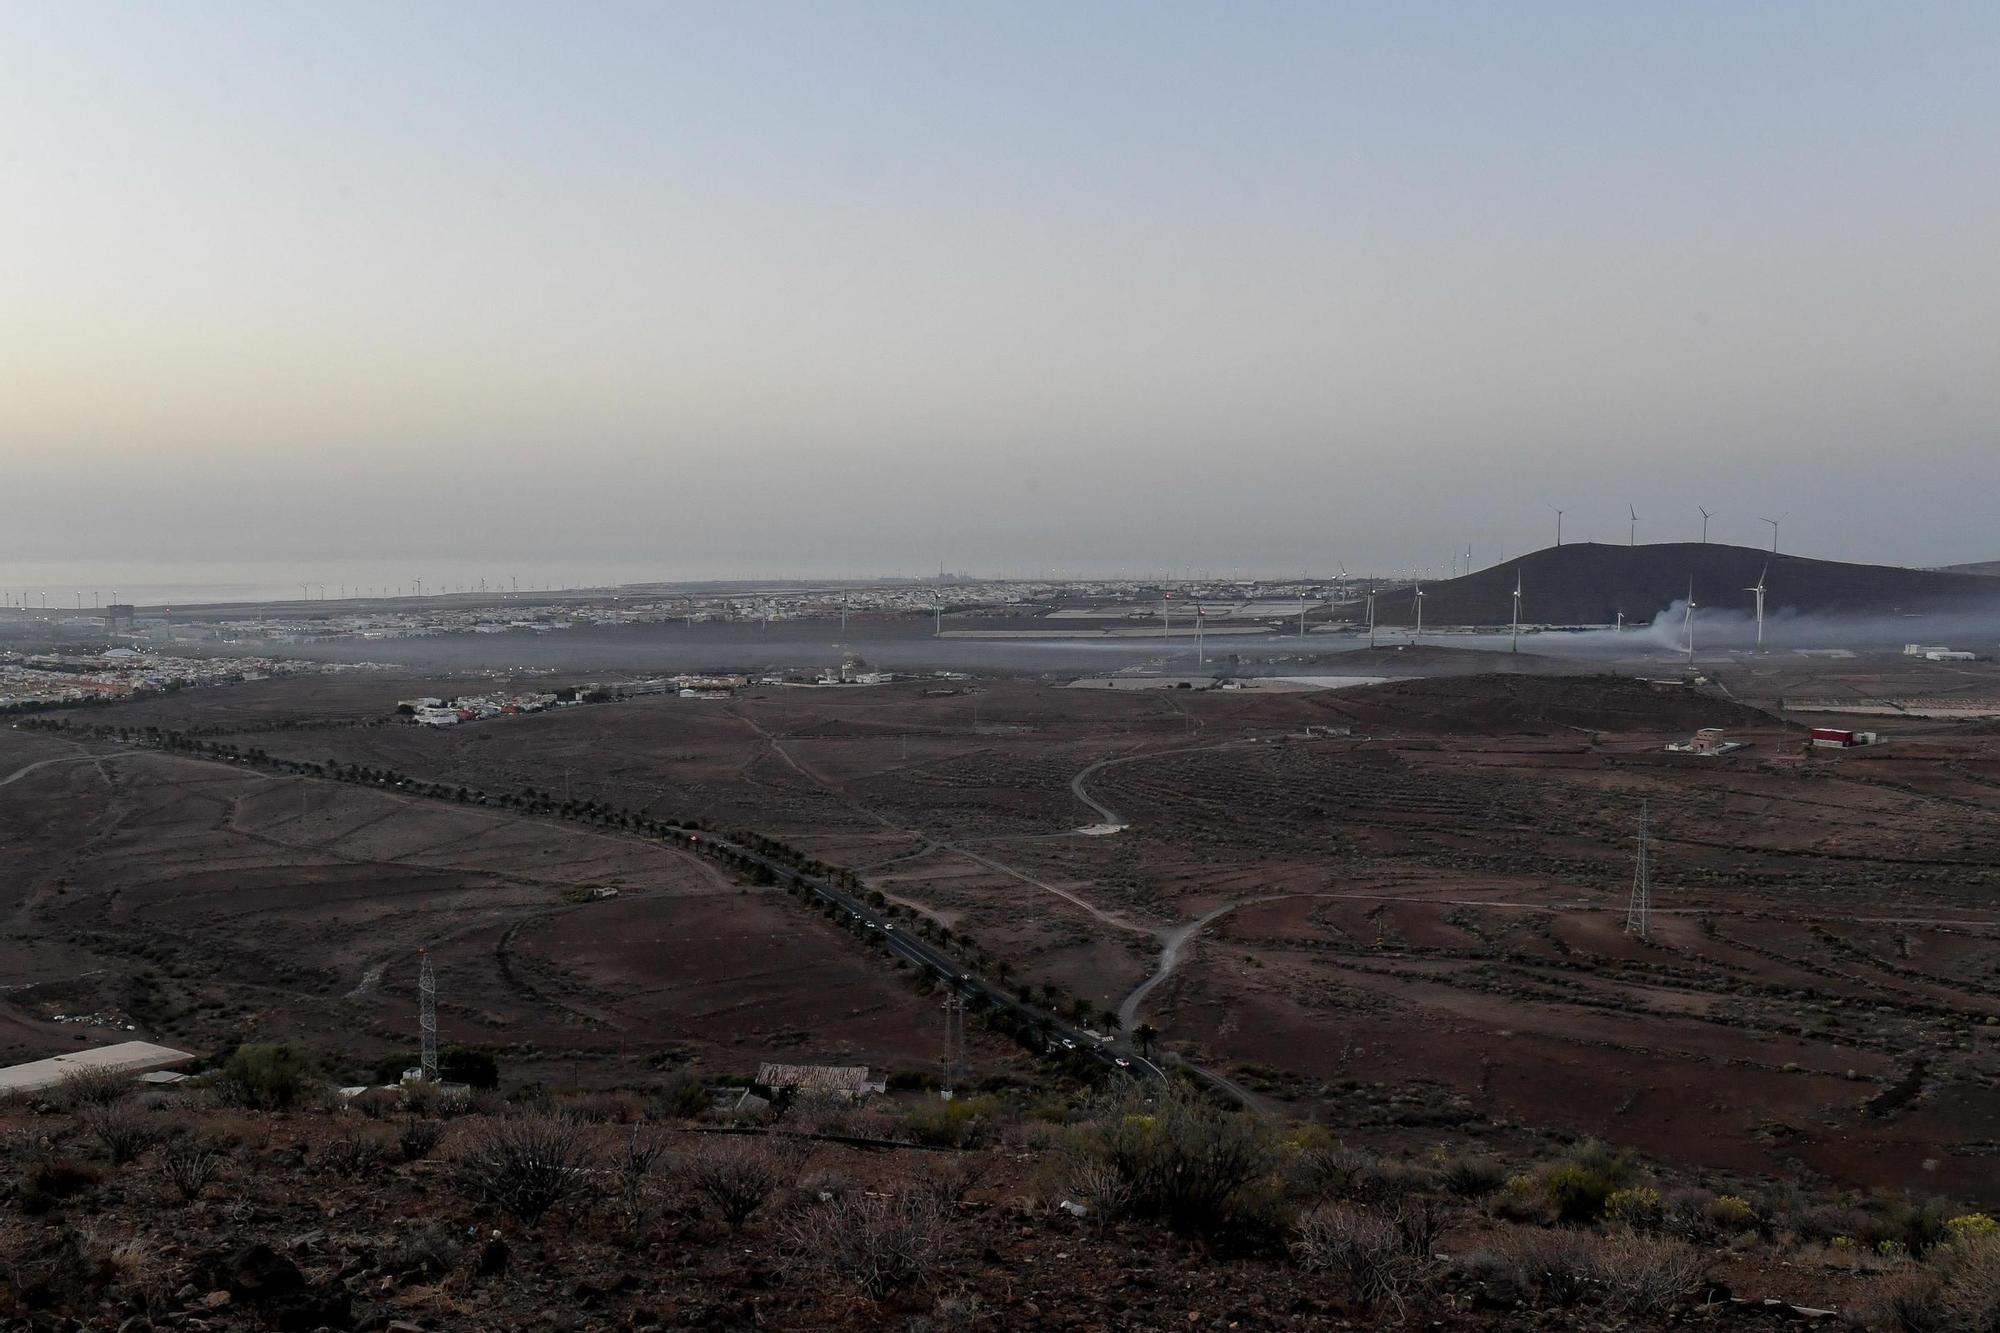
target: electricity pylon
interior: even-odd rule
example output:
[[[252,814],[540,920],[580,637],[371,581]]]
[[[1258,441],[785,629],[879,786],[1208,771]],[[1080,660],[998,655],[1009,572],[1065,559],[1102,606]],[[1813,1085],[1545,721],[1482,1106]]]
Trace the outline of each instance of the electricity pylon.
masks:
[[[943,1002],[946,1019],[946,1046],[944,1064],[945,1083],[942,1095],[947,1099],[954,1095],[957,1085],[963,1080],[966,1060],[965,1000],[955,987],[948,991]]]
[[[432,961],[427,948],[421,951],[421,964],[419,982],[420,1008],[420,1068],[423,1081],[433,1083],[438,1081],[438,1057],[436,1003],[436,988]]]
[[[1642,800],[1640,816],[1633,884],[1625,929],[1627,933],[1635,935],[1642,939],[1649,939],[1650,913],[1650,877],[1648,835],[1648,804]]]

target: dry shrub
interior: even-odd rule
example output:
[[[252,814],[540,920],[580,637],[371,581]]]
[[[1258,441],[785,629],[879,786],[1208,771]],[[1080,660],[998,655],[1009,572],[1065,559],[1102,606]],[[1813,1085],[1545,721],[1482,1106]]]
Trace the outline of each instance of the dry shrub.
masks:
[[[1465,1290],[1474,1309],[1510,1310],[1527,1302],[1531,1294],[1527,1276],[1517,1261],[1507,1256],[1489,1251],[1476,1251],[1456,1256],[1451,1263],[1451,1272],[1457,1284]]]
[[[894,1195],[850,1195],[792,1214],[782,1230],[782,1245],[802,1267],[821,1275],[851,1281],[872,1300],[907,1287],[928,1284],[943,1263],[950,1238],[948,1214],[935,1195],[927,1191],[908,1191]]]
[[[780,1124],[786,1132],[802,1135],[825,1135],[850,1136],[855,1134],[862,1112],[852,1099],[823,1089],[800,1089],[792,1095],[784,1109]]]
[[[620,1144],[612,1165],[617,1189],[617,1207],[624,1220],[629,1238],[636,1239],[643,1233],[652,1213],[656,1194],[655,1177],[666,1152],[665,1142],[657,1133],[635,1125]]]
[[[1631,1316],[1656,1316],[1693,1297],[1701,1290],[1708,1264],[1700,1252],[1679,1240],[1635,1234],[1619,1234],[1608,1238],[1597,1248],[1596,1273],[1611,1306]]]
[[[67,1227],[45,1228],[30,1232],[15,1246],[11,1247],[0,1267],[14,1300],[28,1309],[50,1312],[78,1311],[90,1304],[118,1275],[107,1249],[88,1234]]]
[[[937,1156],[928,1163],[918,1182],[919,1187],[931,1191],[944,1205],[953,1206],[962,1203],[986,1175],[988,1164],[983,1157],[969,1152]]]
[[[490,1122],[481,1130],[467,1135],[469,1141],[453,1164],[453,1180],[460,1191],[474,1201],[500,1209],[532,1229],[550,1212],[588,1197],[594,1188],[590,1173],[595,1161],[594,1150],[583,1128],[573,1121],[555,1116],[535,1115]]]
[[[24,1214],[37,1215],[48,1212],[69,1200],[85,1196],[101,1182],[101,1173],[94,1167],[61,1156],[33,1161],[21,1174],[16,1196],[19,1208]]]
[[[113,1165],[124,1165],[142,1154],[159,1136],[148,1115],[127,1101],[86,1106],[78,1115],[78,1126],[102,1148]]]
[[[1307,1271],[1323,1273],[1338,1281],[1355,1299],[1371,1309],[1383,1310],[1401,1321],[1426,1277],[1426,1263],[1411,1252],[1407,1240],[1392,1219],[1372,1211],[1343,1203],[1316,1208],[1300,1219],[1292,1249]]]
[[[2000,1327],[2000,1239],[1991,1234],[1969,1235],[1944,1247],[1938,1267],[1942,1284],[1935,1300],[1942,1328],[1950,1330],[1990,1330]]]
[[[1087,1210],[1085,1218],[1100,1226],[1122,1219],[1131,1212],[1133,1192],[1131,1183],[1111,1164],[1092,1158],[1079,1158],[1065,1163],[1056,1170],[1050,1191],[1060,1199],[1082,1204]]]
[[[168,1138],[161,1151],[161,1167],[167,1178],[184,1203],[192,1203],[222,1168],[230,1153],[230,1146],[216,1137],[187,1133]]]
[[[995,1313],[977,1293],[967,1288],[938,1296],[928,1317],[912,1321],[910,1333],[958,1333],[979,1326]]]
[[[1879,1281],[1856,1309],[1855,1319],[1860,1327],[1892,1333],[1944,1333],[1947,1328],[1940,1303],[1944,1286],[1938,1274],[1927,1269],[1914,1267],[1905,1269]]]
[[[1544,1307],[1567,1307],[1584,1298],[1593,1289],[1598,1271],[1599,1238],[1593,1234],[1568,1228],[1543,1231],[1528,1231],[1511,1238],[1505,1246],[1506,1256],[1516,1261],[1536,1290],[1538,1304]]]
[[[136,1085],[130,1072],[97,1068],[83,1068],[68,1073],[48,1092],[49,1101],[59,1110],[74,1112],[90,1107],[108,1106],[125,1100],[135,1092]]]
[[[444,1126],[440,1121],[425,1119],[413,1119],[405,1124],[398,1136],[398,1148],[405,1163],[424,1159],[434,1152],[441,1142],[444,1134]]]
[[[638,1123],[646,1118],[645,1102],[635,1093],[627,1091],[597,1091],[588,1093],[576,1099],[569,1108],[576,1119],[589,1123],[627,1125]]]
[[[321,1172],[348,1179],[360,1179],[379,1168],[385,1156],[385,1149],[380,1140],[353,1127],[343,1127],[335,1136],[323,1144],[315,1155],[314,1164]]]
[[[378,1259],[380,1270],[400,1278],[415,1278],[434,1281],[451,1273],[463,1259],[464,1249],[454,1229],[441,1223],[429,1222],[399,1233],[391,1246]]]
[[[679,1165],[681,1177],[692,1190],[715,1208],[732,1231],[740,1230],[782,1184],[796,1175],[797,1158],[779,1151],[772,1140],[760,1139],[708,1145],[683,1157]]]

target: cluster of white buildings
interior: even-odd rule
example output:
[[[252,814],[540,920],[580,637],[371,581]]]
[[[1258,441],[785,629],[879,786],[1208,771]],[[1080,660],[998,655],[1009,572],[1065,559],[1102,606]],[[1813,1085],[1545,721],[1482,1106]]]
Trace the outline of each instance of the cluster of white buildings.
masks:
[[[1971,661],[1978,660],[1977,654],[1969,651],[1956,650],[1943,646],[1932,646],[1913,643],[1904,645],[1903,654],[1907,656],[1920,657],[1930,661]]]
[[[507,715],[541,712],[576,700],[562,700],[555,693],[535,692],[497,692],[464,696],[450,700],[429,696],[399,701],[398,710],[409,708],[412,724],[428,726],[449,726]]]
[[[206,659],[165,656],[120,646],[99,654],[0,654],[0,709],[25,705],[45,706],[121,698],[169,689],[229,684],[277,676],[368,669],[372,667],[304,662],[259,657]]]

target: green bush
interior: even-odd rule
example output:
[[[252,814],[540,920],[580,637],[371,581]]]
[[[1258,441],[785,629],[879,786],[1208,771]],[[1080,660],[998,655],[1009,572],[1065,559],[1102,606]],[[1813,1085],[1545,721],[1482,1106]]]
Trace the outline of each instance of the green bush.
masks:
[[[1453,1156],[1446,1160],[1439,1170],[1439,1178],[1446,1189],[1453,1194],[1466,1198],[1483,1198],[1499,1191],[1506,1183],[1508,1178],[1505,1169],[1493,1159],[1479,1156]]]
[[[902,1127],[905,1133],[913,1142],[934,1147],[969,1148],[981,1146],[989,1135],[998,1103],[991,1097],[974,1097],[922,1103],[905,1116]]]
[[[1744,1198],[1734,1195],[1720,1195],[1708,1201],[1702,1208],[1702,1215],[1707,1222],[1718,1230],[1729,1235],[1753,1229],[1757,1226],[1757,1215],[1751,1204]]]
[[[461,1083],[480,1089],[494,1089],[499,1083],[499,1071],[494,1057],[487,1052],[465,1047],[446,1047],[439,1055],[439,1079],[444,1082]]]
[[[1635,1172],[1629,1157],[1593,1140],[1577,1144],[1562,1161],[1543,1168],[1536,1181],[1554,1212],[1557,1223],[1567,1225],[1588,1225],[1602,1218],[1614,1192],[1632,1183]]]
[[[239,1105],[260,1110],[286,1110],[298,1102],[308,1086],[308,1070],[304,1050],[294,1043],[250,1043],[237,1048],[224,1065],[220,1085],[225,1096]]]
[[[1200,1092],[1177,1082],[1154,1090],[1150,1104],[1145,1089],[1130,1086],[1100,1105],[1087,1123],[1071,1131],[1065,1148],[1072,1157],[1104,1164],[1129,1188],[1132,1213],[1160,1218],[1182,1233],[1212,1233],[1247,1222],[1262,1225],[1270,1209],[1271,1185],[1280,1160],[1279,1136],[1263,1117],[1224,1110]]]
[[[1636,1186],[1613,1190],[1606,1202],[1606,1213],[1613,1220],[1639,1231],[1657,1231],[1664,1219],[1664,1208],[1659,1190],[1648,1186]]]
[[[649,1110],[652,1117],[666,1119],[696,1119],[710,1107],[710,1100],[705,1082],[690,1069],[684,1068],[671,1075],[652,1098]]]
[[[1550,1169],[1540,1177],[1540,1187],[1555,1211],[1557,1223],[1568,1225],[1585,1225],[1594,1223],[1602,1217],[1616,1186],[1613,1180],[1592,1168],[1567,1162]]]

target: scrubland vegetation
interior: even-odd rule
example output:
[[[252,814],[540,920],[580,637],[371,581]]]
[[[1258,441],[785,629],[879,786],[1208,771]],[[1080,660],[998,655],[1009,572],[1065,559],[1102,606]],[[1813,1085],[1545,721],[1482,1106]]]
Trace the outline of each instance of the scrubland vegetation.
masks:
[[[45,1327],[155,1328],[824,1327],[960,1328],[1232,1326],[1656,1327],[1726,1321],[1745,1313],[1739,1297],[1831,1306],[1850,1327],[1935,1333],[1992,1328],[2000,1313],[2000,1224],[1940,1199],[1845,1195],[1787,1184],[1712,1188],[1587,1140],[1526,1160],[1500,1160],[1471,1138],[1394,1152],[1346,1142],[1327,1128],[1226,1109],[1180,1081],[1095,1090],[1011,1089],[956,1099],[848,1101],[801,1095],[745,1114],[715,1109],[701,1081],[682,1069],[630,1087],[570,1094],[414,1087],[339,1098],[297,1047],[252,1044],[190,1083],[161,1091],[92,1073],[6,1107],[1,1138],[11,1218],[0,1235],[0,1309]]]

